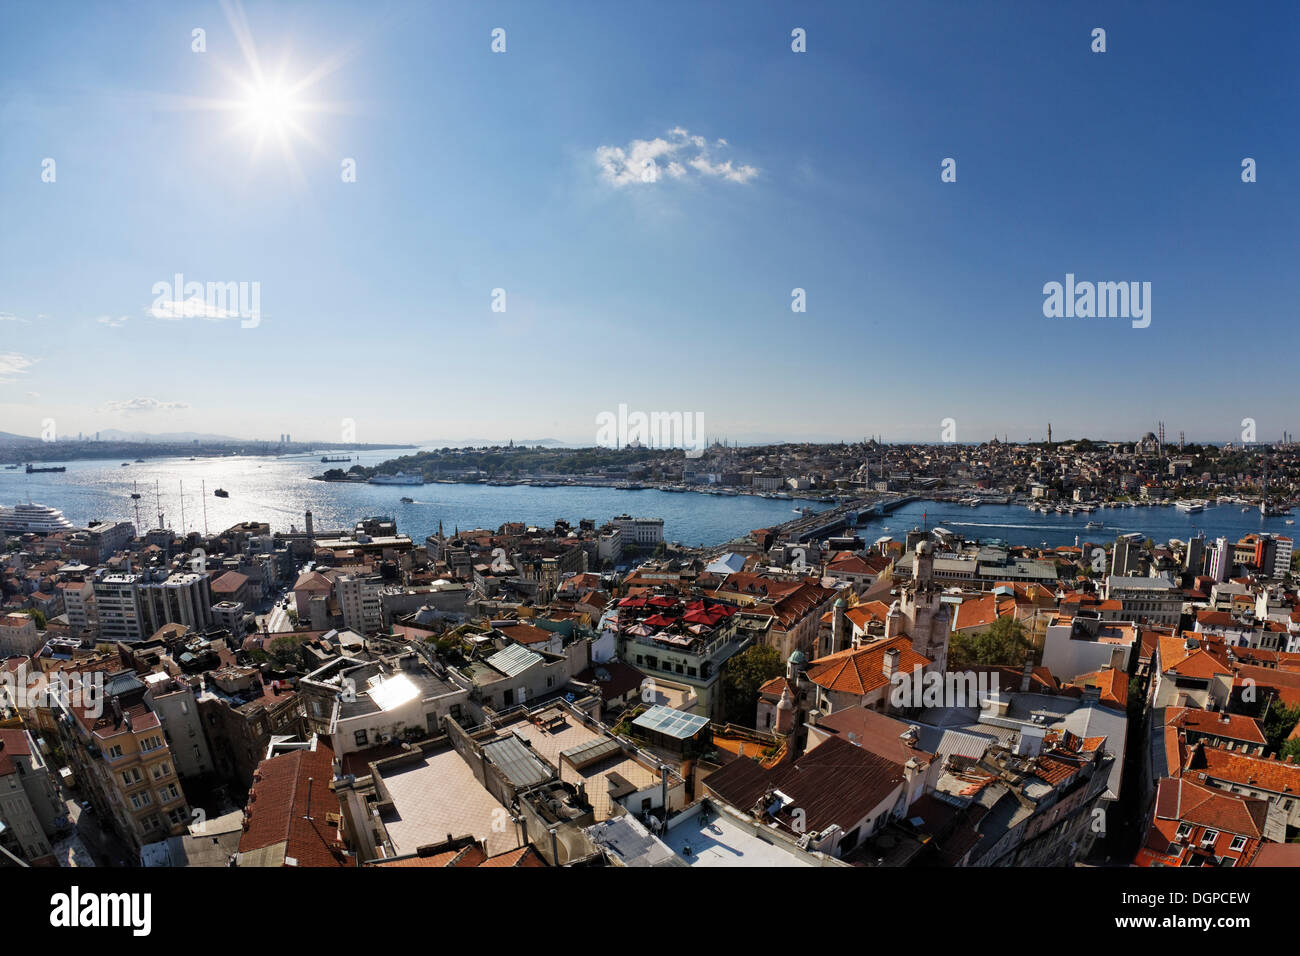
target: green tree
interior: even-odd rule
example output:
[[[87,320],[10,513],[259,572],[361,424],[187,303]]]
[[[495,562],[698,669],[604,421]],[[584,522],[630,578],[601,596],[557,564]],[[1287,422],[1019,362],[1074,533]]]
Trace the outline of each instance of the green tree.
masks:
[[[300,662],[299,641],[289,635],[275,639],[271,642],[268,649],[273,660],[276,664],[282,667]]]
[[[754,645],[727,661],[723,682],[723,712],[726,721],[744,726],[751,726],[755,723],[758,692],[762,684],[783,674],[783,664],[776,649],[767,645]]]
[[[45,615],[40,610],[34,609],[25,609],[19,613],[25,614],[30,617],[35,621],[38,630],[45,630],[47,623]]]
[[[1273,699],[1263,723],[1263,731],[1270,747],[1280,753],[1290,735],[1300,721],[1300,706],[1288,707],[1279,699]]]
[[[1000,665],[1021,666],[1034,648],[1022,623],[1010,616],[1000,617],[984,631],[974,634],[956,634],[950,639],[948,660],[950,669],[959,669],[977,666]]]

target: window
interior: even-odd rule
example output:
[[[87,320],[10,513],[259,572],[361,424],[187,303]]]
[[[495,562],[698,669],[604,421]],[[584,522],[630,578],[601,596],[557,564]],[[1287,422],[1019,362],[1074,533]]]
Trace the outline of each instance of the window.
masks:
[[[1182,839],[1188,836],[1192,830],[1191,824],[1185,823],[1181,823],[1178,828],[1176,835],[1178,839]]]
[[[354,737],[356,746],[363,746],[367,744],[367,731],[363,729],[355,732]]]
[[[194,755],[196,760],[201,759],[201,753],[200,746],[196,744],[194,747]]]
[[[179,796],[179,792],[177,788],[174,784],[169,784],[158,791],[161,801],[165,803],[174,800]]]
[[[120,745],[114,745],[109,752],[109,756],[113,758],[119,758],[124,754]]]
[[[1201,838],[1201,842],[1203,846],[1207,846],[1213,844],[1217,839],[1219,835],[1219,831],[1212,829],[1207,829],[1203,834]]]
[[[1246,839],[1244,836],[1235,836],[1230,845],[1230,850],[1234,852],[1239,852],[1245,849]]]
[[[151,805],[152,801],[151,797],[148,791],[142,791],[139,793],[131,795],[130,799],[133,809],[139,810],[147,806]]]

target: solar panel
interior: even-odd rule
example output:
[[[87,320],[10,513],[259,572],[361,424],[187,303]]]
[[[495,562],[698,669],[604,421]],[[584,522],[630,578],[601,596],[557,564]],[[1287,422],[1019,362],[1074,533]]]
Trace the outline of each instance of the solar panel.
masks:
[[[710,722],[707,717],[685,713],[663,705],[656,705],[634,720],[634,725],[679,739],[691,738]]]

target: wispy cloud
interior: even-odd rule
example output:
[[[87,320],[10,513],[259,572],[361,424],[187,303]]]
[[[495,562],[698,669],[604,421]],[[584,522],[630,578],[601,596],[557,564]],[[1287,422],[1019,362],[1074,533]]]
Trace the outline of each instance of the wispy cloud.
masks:
[[[729,148],[727,140],[719,138],[710,143],[705,137],[692,133],[681,127],[675,127],[662,136],[649,140],[634,139],[625,147],[602,145],[595,150],[595,158],[603,180],[617,187],[635,184],[651,184],[670,179],[719,179],[738,184],[749,183],[760,174],[759,168],[747,164],[735,165],[731,159],[717,160],[715,152]]]
[[[194,296],[183,300],[158,300],[146,311],[155,318],[169,320],[177,320],[185,318],[201,318],[211,320],[219,320],[240,318],[238,311],[231,311],[214,304],[206,302],[202,297]]]
[[[164,402],[154,398],[138,397],[137,398],[108,402],[104,407],[105,411],[116,414],[130,415],[181,410],[190,408],[187,402]]]
[[[25,373],[34,364],[36,360],[15,352],[0,352],[0,382],[7,382],[12,381],[14,377]]]
[[[21,318],[13,313],[7,312],[0,312],[0,322],[20,322],[30,324],[30,320]]]
[[[114,317],[109,315],[104,315],[97,318],[96,322],[107,326],[111,328],[118,328],[127,323],[127,315]]]

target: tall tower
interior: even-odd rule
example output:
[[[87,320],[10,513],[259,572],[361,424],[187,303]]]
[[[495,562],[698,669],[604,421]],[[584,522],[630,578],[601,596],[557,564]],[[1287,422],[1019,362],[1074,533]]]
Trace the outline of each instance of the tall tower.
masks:
[[[1047,428],[1047,444],[1050,451],[1052,444],[1052,427],[1049,421]]]
[[[1158,436],[1158,456],[1162,457],[1165,441],[1165,427],[1163,421],[1159,421],[1158,424],[1157,438]]]

